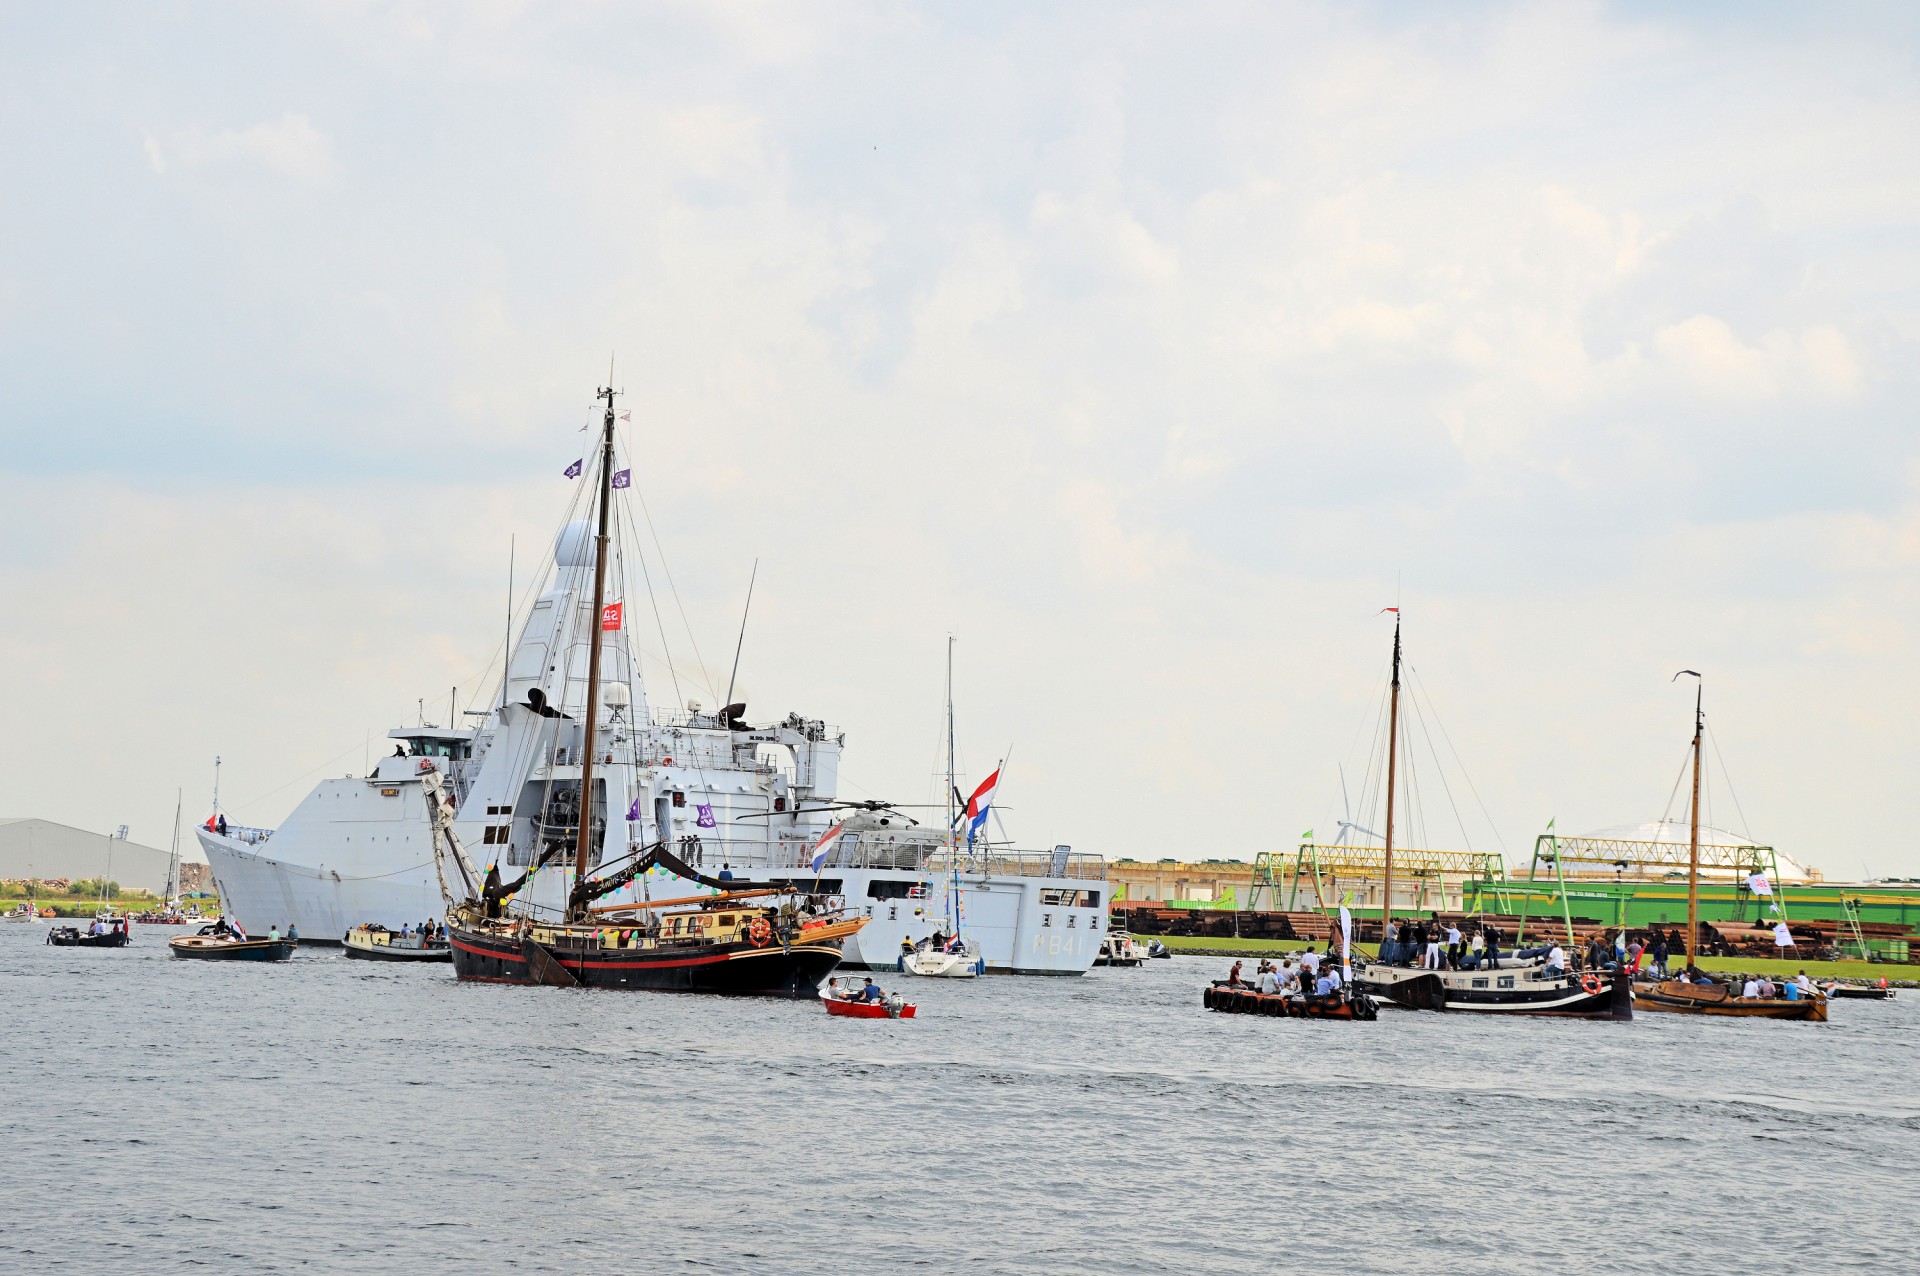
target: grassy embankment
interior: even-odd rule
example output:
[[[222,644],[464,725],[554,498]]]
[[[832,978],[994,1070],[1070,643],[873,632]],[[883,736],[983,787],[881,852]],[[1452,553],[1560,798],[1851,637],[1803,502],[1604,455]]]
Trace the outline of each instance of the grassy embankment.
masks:
[[[1891,981],[1920,981],[1920,965],[1842,961],[1799,961],[1735,957],[1731,958],[1702,958],[1698,964],[1710,972],[1791,975],[1803,970],[1815,979],[1834,978],[1863,982],[1874,982],[1883,977]],[[1273,956],[1301,949],[1304,945],[1295,942],[1251,939],[1161,936],[1162,941],[1175,953],[1229,956]],[[1355,956],[1374,956],[1373,945],[1356,945]]]
[[[96,890],[91,892],[39,893],[30,899],[42,910],[52,908],[57,918],[91,918],[99,908],[99,894]],[[114,910],[130,914],[160,910],[165,902],[158,896],[139,890],[115,890],[110,898],[110,905]],[[0,894],[0,912],[10,912],[31,898],[24,892],[12,891]],[[200,899],[187,902],[199,906],[201,912],[210,915],[219,911],[217,899]]]

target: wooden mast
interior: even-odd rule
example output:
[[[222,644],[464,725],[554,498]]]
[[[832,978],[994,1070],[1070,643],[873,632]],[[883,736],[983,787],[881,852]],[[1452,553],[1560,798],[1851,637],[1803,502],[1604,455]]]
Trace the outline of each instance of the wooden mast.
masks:
[[[617,391],[610,385],[599,390],[596,397],[605,401],[599,472],[598,517],[595,550],[594,585],[583,752],[581,760],[578,825],[575,860],[575,886],[586,878],[592,829],[592,787],[598,695],[603,645],[606,567],[608,555],[615,410],[613,404]],[[575,910],[569,909],[569,920],[576,920]]]
[[[1687,949],[1687,962],[1690,969],[1695,967],[1696,957],[1699,898],[1699,826],[1701,783],[1701,751],[1703,724],[1702,700],[1703,686],[1696,685],[1696,722],[1692,745],[1692,797],[1691,801]]]
[[[1402,653],[1399,609],[1393,608],[1396,617],[1393,649],[1390,710],[1389,749],[1387,776],[1382,918],[1381,935],[1383,943],[1391,916],[1391,895],[1393,880],[1394,808],[1397,768],[1397,722],[1401,680],[1400,676]]]

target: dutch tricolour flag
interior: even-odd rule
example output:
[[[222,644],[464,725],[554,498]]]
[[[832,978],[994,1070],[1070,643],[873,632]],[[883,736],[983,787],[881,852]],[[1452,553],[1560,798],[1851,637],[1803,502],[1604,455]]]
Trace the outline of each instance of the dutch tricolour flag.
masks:
[[[983,827],[997,787],[1000,771],[997,767],[994,772],[982,782],[968,799],[966,809],[968,847],[974,843],[976,836]]]
[[[846,823],[842,821],[831,828],[814,844],[811,865],[818,874],[820,872],[831,849],[842,833]]]

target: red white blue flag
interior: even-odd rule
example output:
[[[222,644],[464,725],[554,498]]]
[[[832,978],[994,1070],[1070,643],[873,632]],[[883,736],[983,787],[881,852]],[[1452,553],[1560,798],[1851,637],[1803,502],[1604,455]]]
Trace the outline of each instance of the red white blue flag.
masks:
[[[984,825],[997,787],[1000,771],[997,767],[994,772],[980,784],[968,799],[966,804],[967,836],[968,844],[970,848]]]
[[[811,865],[817,873],[820,872],[833,845],[841,835],[845,827],[845,822],[843,821],[830,828],[812,847]]]

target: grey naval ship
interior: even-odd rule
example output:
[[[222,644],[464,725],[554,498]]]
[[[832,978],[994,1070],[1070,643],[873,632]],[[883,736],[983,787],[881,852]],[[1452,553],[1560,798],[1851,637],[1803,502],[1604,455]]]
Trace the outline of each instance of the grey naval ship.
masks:
[[[1084,975],[1096,957],[1108,918],[1104,860],[1063,846],[1032,852],[984,842],[969,848],[888,803],[837,799],[843,732],[797,713],[775,722],[749,722],[743,704],[666,710],[649,706],[621,608],[592,615],[593,528],[575,520],[557,536],[550,578],[521,621],[495,702],[468,727],[419,725],[390,730],[393,751],[366,775],[324,780],[273,830],[212,821],[198,833],[225,909],[250,933],[297,926],[302,943],[337,943],[355,926],[416,924],[444,913],[422,776],[436,771],[452,793],[457,838],[508,877],[531,872],[513,907],[535,918],[563,914],[579,821],[590,821],[591,867],[660,841],[702,874],[745,883],[790,883],[844,898],[848,913],[872,919],[843,945],[844,966],[894,969],[904,948],[959,928],[978,944],[988,972]],[[601,681],[589,795],[579,791],[588,654],[594,624],[603,625]],[[708,889],[655,867],[605,903],[688,895]],[[814,847],[830,843],[816,868]]]

